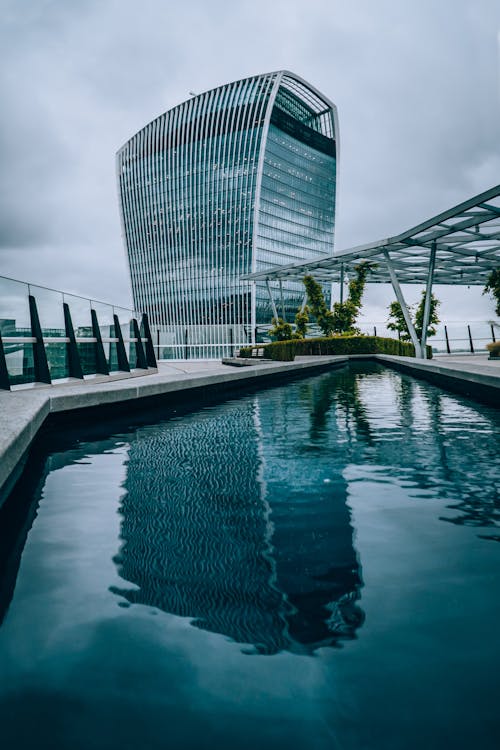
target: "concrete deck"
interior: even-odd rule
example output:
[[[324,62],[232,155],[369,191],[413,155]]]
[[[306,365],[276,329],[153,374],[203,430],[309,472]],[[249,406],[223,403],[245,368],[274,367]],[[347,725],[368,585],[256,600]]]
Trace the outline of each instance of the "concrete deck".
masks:
[[[0,392],[0,506],[20,474],[34,438],[49,415],[104,406],[122,408],[128,403],[140,404],[140,400],[213,388],[236,387],[282,379],[286,376],[312,374],[326,367],[342,366],[351,359],[367,359],[365,355],[352,356],[329,356],[297,357],[295,362],[256,362],[251,367],[236,368],[225,365],[218,361],[159,363],[158,373],[124,379],[75,381],[52,386]],[[385,355],[373,355],[368,358],[473,396],[489,391],[489,400],[500,402],[500,362],[488,360],[487,355],[456,356],[444,357],[429,361]]]
[[[431,360],[419,360],[411,358],[385,355],[376,355],[377,360],[426,379],[444,387],[455,387],[461,392],[474,397],[481,394],[485,394],[488,389],[492,389],[492,396],[498,389],[498,399],[497,403],[500,407],[500,360],[489,360],[487,354],[480,354],[476,355],[457,355],[441,356]]]

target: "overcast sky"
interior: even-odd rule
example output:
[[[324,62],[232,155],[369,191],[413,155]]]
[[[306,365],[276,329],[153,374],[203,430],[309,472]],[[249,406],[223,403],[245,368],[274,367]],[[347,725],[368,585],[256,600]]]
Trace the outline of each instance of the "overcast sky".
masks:
[[[188,97],[227,82],[258,73],[285,68],[304,77],[338,105],[340,129],[336,250],[392,235],[500,182],[500,0],[182,0],[0,0],[0,274],[120,304],[132,302],[119,220],[114,158],[118,148],[150,120]],[[443,313],[449,318],[492,318],[493,305],[475,289],[446,294]],[[365,316],[384,320],[383,307],[394,295],[378,286],[369,291]]]

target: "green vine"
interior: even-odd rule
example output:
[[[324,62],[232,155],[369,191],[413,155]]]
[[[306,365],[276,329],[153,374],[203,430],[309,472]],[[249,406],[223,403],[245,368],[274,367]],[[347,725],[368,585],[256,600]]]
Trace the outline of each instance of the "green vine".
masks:
[[[301,339],[305,338],[308,330],[309,318],[309,309],[307,305],[303,309],[299,308],[296,314],[295,319],[295,329],[294,338]]]
[[[336,302],[333,306],[333,332],[343,334],[353,335],[361,333],[355,325],[357,319],[362,305],[362,300],[367,278],[373,266],[368,262],[362,262],[354,267],[355,275],[349,282],[348,289],[348,299],[344,302]]]

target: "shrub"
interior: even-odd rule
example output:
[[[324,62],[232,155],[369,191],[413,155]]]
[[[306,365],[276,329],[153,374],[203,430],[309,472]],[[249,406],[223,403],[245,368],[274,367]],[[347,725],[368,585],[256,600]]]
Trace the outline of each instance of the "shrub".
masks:
[[[411,343],[400,341],[395,339],[371,336],[338,336],[334,337],[310,339],[296,342],[296,355],[336,355],[359,354],[373,354],[380,353],[414,357],[414,348]],[[430,346],[427,351],[431,351]]]
[[[274,342],[264,346],[266,357],[280,361],[293,361],[295,356],[367,354],[387,354],[411,357],[415,356],[413,344],[394,339],[370,336],[334,336],[290,341],[286,342]],[[260,347],[248,347],[240,350],[240,357],[250,357],[252,348],[262,348]],[[427,358],[432,359],[432,348],[427,346]]]
[[[292,361],[295,359],[297,340],[292,341],[279,341],[270,343],[265,346],[265,357],[266,357],[275,361]]]
[[[286,341],[291,339],[293,330],[291,324],[287,323],[281,318],[273,318],[272,321],[273,326],[268,333],[271,338],[275,341]]]
[[[265,358],[274,360],[275,361],[293,361],[295,357],[295,352],[296,340],[283,342],[279,341],[274,342],[264,345],[258,345],[240,348],[239,358],[252,358],[252,350],[264,349],[265,354]]]

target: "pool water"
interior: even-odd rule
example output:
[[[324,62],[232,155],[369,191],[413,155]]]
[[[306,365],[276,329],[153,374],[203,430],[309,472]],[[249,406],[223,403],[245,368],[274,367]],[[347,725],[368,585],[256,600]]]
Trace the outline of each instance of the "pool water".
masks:
[[[160,411],[137,419],[46,434],[44,451],[0,515],[0,744],[1,748],[135,749],[179,748],[370,749],[499,747],[500,588],[498,411],[372,364],[361,364],[188,411]]]

